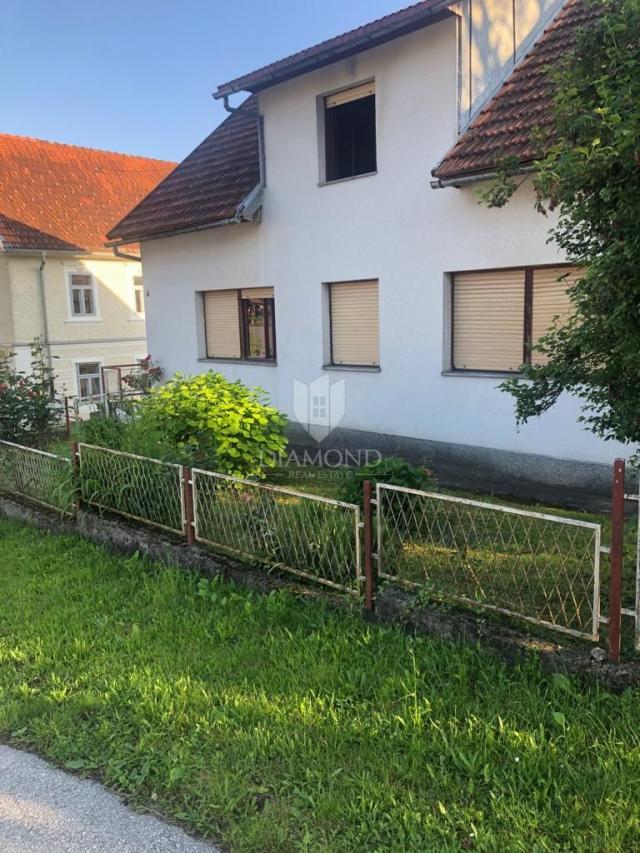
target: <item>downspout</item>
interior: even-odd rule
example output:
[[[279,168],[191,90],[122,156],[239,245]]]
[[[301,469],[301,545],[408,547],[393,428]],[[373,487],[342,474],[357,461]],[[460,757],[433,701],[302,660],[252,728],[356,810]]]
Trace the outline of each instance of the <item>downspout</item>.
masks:
[[[41,262],[39,268],[39,285],[43,331],[43,342],[46,352],[48,369],[52,370],[52,358],[49,340],[49,329],[47,307],[46,302],[45,281],[44,270],[47,259],[47,251],[41,251]]]

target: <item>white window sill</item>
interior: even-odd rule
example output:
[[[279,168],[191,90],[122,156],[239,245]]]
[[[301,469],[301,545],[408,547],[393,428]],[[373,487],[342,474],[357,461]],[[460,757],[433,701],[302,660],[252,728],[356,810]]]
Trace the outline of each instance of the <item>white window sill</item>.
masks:
[[[349,372],[380,373],[381,371],[381,367],[372,365],[340,365],[326,364],[322,366],[322,370],[329,371]]]
[[[80,316],[76,317],[70,317],[63,322],[67,323],[73,323],[102,322],[102,318],[98,316]]]
[[[230,364],[242,366],[249,365],[254,366],[273,367],[277,367],[277,361],[272,359],[269,360],[265,359],[251,359],[215,358],[207,357],[198,359],[198,363],[226,364]]]
[[[372,177],[378,174],[377,169],[376,171],[350,176],[344,178],[332,180],[322,180],[318,181],[318,186],[321,187],[327,186],[331,186],[365,178]]]
[[[443,370],[440,374],[444,377],[469,378],[501,379],[516,378],[523,378],[522,372],[495,371],[461,370]]]
[[[145,315],[134,314],[128,318],[128,322],[143,322],[145,319]]]

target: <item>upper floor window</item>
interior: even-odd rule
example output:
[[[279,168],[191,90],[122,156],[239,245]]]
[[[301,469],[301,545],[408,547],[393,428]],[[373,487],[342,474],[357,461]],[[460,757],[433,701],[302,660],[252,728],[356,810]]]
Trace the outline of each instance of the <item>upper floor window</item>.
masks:
[[[93,277],[89,274],[72,273],[70,277],[70,291],[71,315],[74,317],[96,317],[96,307],[95,290]]]
[[[144,303],[144,293],[143,280],[142,276],[134,276],[133,280],[134,302],[134,309],[136,314],[140,315],[144,315],[145,310]]]
[[[376,149],[376,121],[375,82],[370,82],[324,97],[325,158],[325,180],[329,182],[371,173],[376,171],[377,166]]]
[[[380,366],[379,343],[379,325],[378,280],[364,281],[332,283],[328,285],[329,291],[329,308],[331,359],[331,365],[370,367]]]
[[[555,268],[533,268],[457,273],[452,276],[453,295],[452,302],[452,368],[458,370],[464,370],[511,373],[518,372],[523,364],[541,364],[545,362],[545,355],[533,349],[534,345],[553,325],[555,318],[565,319],[570,314],[571,304],[567,291],[580,276],[580,270],[573,267]]]
[[[230,290],[210,291],[204,293],[204,318],[207,358],[244,359],[245,360],[274,361],[276,357],[276,348],[274,294],[273,288],[249,288],[240,290]]]

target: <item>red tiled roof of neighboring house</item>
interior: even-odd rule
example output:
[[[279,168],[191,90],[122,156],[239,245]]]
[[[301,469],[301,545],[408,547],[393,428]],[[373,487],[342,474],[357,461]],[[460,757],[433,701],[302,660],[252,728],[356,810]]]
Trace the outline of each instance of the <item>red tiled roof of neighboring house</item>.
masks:
[[[568,0],[551,24],[540,37],[523,60],[518,64],[494,97],[472,122],[433,172],[433,176],[443,181],[488,172],[497,166],[504,157],[516,157],[522,165],[530,163],[539,155],[532,137],[534,130],[551,131],[554,119],[553,110],[554,85],[547,72],[573,47],[578,30],[592,24],[603,12],[603,4],[591,4],[586,0]]]
[[[0,236],[4,250],[26,249],[86,252],[105,251],[106,230],[130,209],[173,169],[175,164],[165,161],[4,134],[0,134]]]
[[[219,86],[215,97],[220,97],[241,91],[255,92],[296,76],[306,73],[414,31],[452,14],[447,7],[452,5],[451,0],[423,0],[410,6],[282,59]]]
[[[187,157],[176,169],[109,232],[109,239],[126,241],[197,229],[235,218],[242,202],[260,183],[260,159],[257,97],[251,96]]]

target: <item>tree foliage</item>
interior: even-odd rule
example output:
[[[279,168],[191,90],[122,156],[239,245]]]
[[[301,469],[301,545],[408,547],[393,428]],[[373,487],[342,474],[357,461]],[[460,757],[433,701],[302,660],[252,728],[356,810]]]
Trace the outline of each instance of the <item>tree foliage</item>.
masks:
[[[522,368],[528,382],[510,380],[501,386],[515,397],[517,421],[521,423],[548,410],[566,390],[581,399],[581,421],[598,436],[628,442],[640,442],[640,0],[616,0],[602,4],[603,12],[594,25],[578,34],[575,50],[552,73],[555,79],[555,131],[536,167],[535,182],[538,209],[557,211],[558,220],[550,235],[571,261],[584,269],[584,275],[569,291],[573,305],[573,316],[563,325],[556,324],[535,348],[548,356],[547,364]],[[514,180],[505,172],[495,189],[495,203],[505,203]]]

